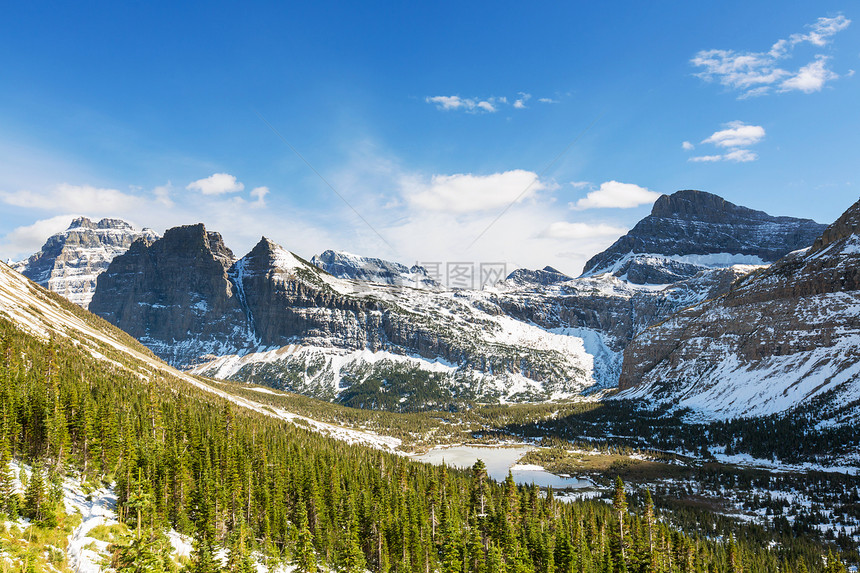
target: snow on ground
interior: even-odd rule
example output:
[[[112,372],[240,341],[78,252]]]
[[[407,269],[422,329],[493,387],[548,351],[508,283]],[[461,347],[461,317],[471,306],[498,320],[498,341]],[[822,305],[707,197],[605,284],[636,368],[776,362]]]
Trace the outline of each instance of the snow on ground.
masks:
[[[511,471],[545,471],[545,468],[543,466],[532,464],[516,464],[511,467]]]

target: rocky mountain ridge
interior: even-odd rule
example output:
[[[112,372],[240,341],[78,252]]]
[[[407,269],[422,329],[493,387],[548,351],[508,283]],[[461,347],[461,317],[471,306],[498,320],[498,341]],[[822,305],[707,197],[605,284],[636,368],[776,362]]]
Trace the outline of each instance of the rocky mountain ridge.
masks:
[[[418,265],[408,267],[402,264],[378,258],[360,256],[340,251],[327,250],[322,253],[311,258],[310,263],[338,278],[358,280],[376,283],[404,286],[418,288],[440,288],[439,282],[431,277],[425,268]]]
[[[623,397],[643,397],[691,408],[702,415],[721,417],[759,415],[782,411],[799,404],[819,399],[822,416],[839,419],[857,410],[860,390],[860,205],[859,200],[815,240],[813,246],[787,255],[766,269],[761,269],[736,282],[725,295],[681,311],[665,321],[645,330],[626,347],[619,385]]]
[[[125,252],[136,239],[144,237],[154,240],[158,235],[150,229],[136,230],[127,222],[117,219],[105,218],[95,222],[83,216],[73,220],[67,229],[48,238],[41,250],[25,260],[11,264],[12,268],[44,287],[87,309],[94,292],[97,276],[104,271],[115,257]]]
[[[707,268],[726,267],[735,264],[769,264],[792,251],[809,246],[826,226],[807,219],[773,216],[731,203],[714,194],[693,190],[685,190],[659,197],[653,206],[652,212],[606,250],[592,257],[584,267],[583,276],[591,276],[607,272],[637,284],[666,284],[686,279]]]
[[[201,224],[168,230],[158,242],[138,241],[101,276],[90,309],[139,339],[173,365],[196,366],[195,371],[263,382],[321,396],[333,396],[344,390],[343,379],[362,381],[394,371],[430,373],[431,382],[444,396],[465,395],[491,400],[532,399],[572,396],[593,384],[593,357],[583,350],[581,339],[550,333],[498,313],[492,315],[472,303],[472,293],[430,291],[383,284],[368,287],[368,283],[336,278],[264,238],[246,256],[235,260],[217,233],[208,232]]]
[[[381,397],[407,408],[440,407],[471,400],[494,402],[545,400],[570,397],[590,389],[615,387],[621,373],[623,350],[642,331],[678,311],[727,292],[735,280],[761,266],[733,265],[730,257],[712,267],[696,266],[692,275],[667,285],[640,284],[609,272],[573,279],[550,267],[538,270],[517,269],[495,286],[477,291],[445,291],[430,281],[424,269],[329,250],[308,262],[264,237],[247,255],[238,259],[217,234],[198,224],[168,230],[163,238],[138,240],[100,276],[90,309],[136,337],[169,363],[205,375],[261,383],[320,397],[362,405],[378,403]],[[705,193],[705,205],[693,213],[701,219],[719,219]],[[655,212],[685,212],[672,195]],[[691,256],[689,247],[678,247],[679,256]]]

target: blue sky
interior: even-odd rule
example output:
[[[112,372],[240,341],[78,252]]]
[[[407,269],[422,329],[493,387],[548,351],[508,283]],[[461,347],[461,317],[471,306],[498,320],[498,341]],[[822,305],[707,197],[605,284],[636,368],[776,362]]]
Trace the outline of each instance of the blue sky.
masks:
[[[777,214],[807,217],[829,223],[857,199],[860,131],[859,25],[856,2],[594,3],[310,3],[182,4],[152,2],[58,5],[27,3],[5,6],[0,31],[0,257],[17,259],[29,254],[76,215],[120,217],[161,232],[171,226],[202,221],[223,234],[237,255],[245,254],[263,234],[306,258],[327,248],[413,261],[504,261],[513,266],[541,267],[549,264],[571,274],[645,215],[658,194],[692,187],[714,192],[733,202]]]

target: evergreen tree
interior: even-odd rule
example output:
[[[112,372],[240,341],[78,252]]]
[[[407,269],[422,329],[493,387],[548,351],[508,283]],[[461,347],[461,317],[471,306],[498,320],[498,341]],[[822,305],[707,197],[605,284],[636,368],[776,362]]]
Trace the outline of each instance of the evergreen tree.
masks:
[[[243,525],[236,529],[231,536],[231,542],[229,546],[227,566],[226,569],[229,573],[252,573],[256,571],[247,542],[247,528]]]
[[[4,440],[0,447],[0,512],[5,512],[10,518],[15,519],[18,517],[19,507],[19,494],[15,491],[14,474],[10,467],[11,459],[8,443]]]
[[[611,537],[613,570],[620,572],[627,571],[627,565],[625,529],[625,518],[628,506],[623,482],[620,476],[617,476],[613,498],[613,507],[617,521],[617,529],[613,530],[613,534]]]
[[[316,554],[314,547],[312,534],[309,528],[307,515],[305,504],[300,501],[298,505],[298,518],[296,522],[296,535],[294,551],[294,558],[293,562],[299,572],[304,573],[315,573],[318,569]]]
[[[34,521],[41,521],[47,513],[48,500],[45,483],[42,473],[41,464],[37,462],[32,468],[32,472],[29,478],[25,493],[23,513],[24,516]]]

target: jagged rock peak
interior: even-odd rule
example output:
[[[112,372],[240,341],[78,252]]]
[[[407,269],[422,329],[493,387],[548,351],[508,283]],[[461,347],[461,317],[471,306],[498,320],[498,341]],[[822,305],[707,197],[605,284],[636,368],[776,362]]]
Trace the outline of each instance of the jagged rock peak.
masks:
[[[278,244],[264,236],[260,240],[253,248],[243,259],[245,261],[254,261],[255,266],[261,265],[271,268],[283,270],[290,269],[297,267],[310,267],[310,264]]]
[[[811,248],[796,250],[768,266],[737,280],[725,295],[689,307],[641,333],[625,350],[619,386],[625,398],[646,398],[649,402],[670,401],[680,408],[689,407],[702,414],[724,417],[747,416],[778,412],[810,400],[822,400],[816,407],[822,411],[855,403],[860,393],[858,342],[860,338],[860,210],[860,200],[821,233]]]
[[[860,199],[847,210],[832,224],[825,229],[820,237],[815,240],[810,252],[816,252],[839,240],[843,239],[851,235],[855,235],[860,234]]]
[[[121,219],[111,218],[104,218],[95,223],[87,217],[84,216],[73,219],[67,230],[80,229],[113,229],[133,231],[134,227],[129,223]],[[145,228],[144,231],[149,230]]]

